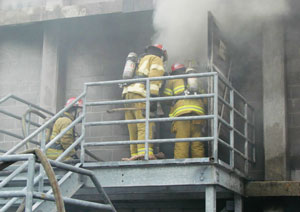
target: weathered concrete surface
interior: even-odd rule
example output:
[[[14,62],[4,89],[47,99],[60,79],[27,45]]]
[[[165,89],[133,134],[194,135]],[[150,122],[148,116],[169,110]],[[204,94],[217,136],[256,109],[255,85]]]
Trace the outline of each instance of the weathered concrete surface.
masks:
[[[245,185],[245,196],[250,197],[270,197],[291,196],[300,196],[300,182],[290,181],[258,181],[254,182],[250,182]]]
[[[58,57],[59,49],[59,43],[60,27],[59,23],[50,22],[44,25],[43,51],[42,62],[42,66],[40,78],[40,106],[52,112],[56,113],[57,109],[57,102],[58,98],[57,97],[58,93],[63,91],[58,89],[59,71],[59,55]]]
[[[299,143],[300,131],[300,73],[299,69],[300,65],[300,49],[299,45],[300,41],[300,33],[299,10],[297,10],[297,13],[289,18],[286,25],[286,59],[287,91],[288,99],[287,103],[288,113],[288,133],[289,153],[291,165],[291,179],[299,181],[300,179],[300,147]]]
[[[65,73],[65,87],[64,94],[66,99],[72,96],[77,96],[83,92],[84,83],[89,82],[112,80],[117,80],[122,78],[122,72],[127,55],[131,50],[139,54],[143,52],[145,46],[149,45],[153,31],[151,23],[152,19],[152,11],[139,13],[113,14],[111,15],[87,17],[83,19],[70,19],[62,22],[61,49],[60,57],[61,61],[61,71]],[[128,140],[128,134],[127,125],[115,125],[109,126],[88,127],[86,133],[86,141],[102,142],[109,141]],[[121,99],[122,89],[117,85],[112,86],[100,87],[93,87],[88,90],[88,101],[114,100]],[[129,151],[128,144],[120,146],[94,147],[89,149],[101,158],[108,161],[115,160],[119,160],[123,157],[129,157]],[[88,107],[87,121],[95,121],[124,120],[124,112],[109,114],[105,111],[111,106]],[[115,105],[112,107],[119,107],[119,105]]]
[[[0,86],[0,96],[1,98],[9,94],[13,94],[35,104],[39,104],[41,59],[42,55],[43,35],[43,29],[38,23],[37,25],[23,26],[16,28],[5,28],[0,31],[0,79],[1,77]],[[21,127],[21,122],[19,121],[0,114],[0,128],[17,134],[22,136]],[[1,109],[22,116],[28,108],[24,104],[18,103],[15,101],[9,101],[1,105]],[[20,140],[4,134],[0,134],[0,143],[1,149],[8,150],[17,144]]]
[[[152,22],[152,11],[138,13],[122,13],[99,16],[93,16],[77,19],[70,19],[40,23],[14,27],[3,27],[0,32],[0,72],[1,80],[0,85],[1,97],[11,93],[21,97],[29,101],[47,108],[54,112],[61,109],[68,98],[72,96],[78,96],[83,90],[84,82],[109,80],[122,78],[122,72],[126,57],[131,50],[141,54],[145,46],[150,44],[153,33]],[[87,141],[100,141],[128,140],[127,125],[94,127],[87,130]],[[129,157],[129,145],[111,146],[103,148],[94,148],[91,150],[104,160],[119,160],[123,157]],[[91,89],[89,93],[89,100],[120,99],[122,91],[117,85],[113,87]],[[124,113],[106,114],[106,107],[96,107],[88,110],[88,120],[92,121],[124,119]],[[0,115],[1,121],[0,128],[21,134],[20,123],[9,119]],[[10,111],[22,116],[26,108],[18,104],[10,102],[4,106]],[[0,142],[4,150],[16,144],[16,139],[0,134]]]
[[[263,34],[263,99],[264,121],[265,172],[265,180],[287,180],[289,177],[289,172],[287,164],[287,122],[286,101],[285,66],[284,61],[285,55],[284,30],[284,26],[281,20],[271,20],[265,23]]]
[[[152,0],[118,0],[102,1],[98,0],[100,2],[92,3],[69,5],[64,5],[61,1],[49,2],[43,6],[28,7],[16,9],[4,10],[0,10],[0,26],[7,25],[12,25],[51,20],[80,17],[95,15],[112,13],[131,12],[150,10],[153,8]]]

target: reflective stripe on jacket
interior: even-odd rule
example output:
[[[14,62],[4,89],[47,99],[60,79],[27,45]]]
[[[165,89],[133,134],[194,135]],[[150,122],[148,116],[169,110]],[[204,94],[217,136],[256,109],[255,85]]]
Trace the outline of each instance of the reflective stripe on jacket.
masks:
[[[164,68],[162,59],[160,57],[153,55],[145,55],[141,60],[135,74],[137,76],[142,76],[151,78],[152,77],[159,77],[164,75]],[[146,90],[145,83],[133,83],[123,88],[123,91],[122,96],[124,97],[125,94],[131,92],[129,93],[134,93],[144,96],[142,97],[146,97]],[[158,96],[159,94],[159,89],[160,89],[162,85],[162,81],[151,81],[150,84],[150,94],[153,95]]]
[[[205,113],[203,101],[200,99],[186,99],[184,100],[180,100],[176,101],[176,102],[171,109],[169,116],[171,117],[175,117],[190,113],[194,113],[198,115],[204,115]],[[185,86],[184,79],[175,79],[171,80],[168,80],[165,87],[164,91],[164,95],[169,96],[183,95],[185,90]]]

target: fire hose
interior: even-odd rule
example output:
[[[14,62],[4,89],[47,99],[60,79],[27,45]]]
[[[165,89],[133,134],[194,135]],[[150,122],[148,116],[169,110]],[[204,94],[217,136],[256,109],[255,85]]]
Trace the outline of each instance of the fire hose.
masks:
[[[56,204],[57,212],[66,212],[62,196],[60,190],[54,171],[45,154],[39,149],[33,149],[18,153],[21,154],[32,154],[36,155],[36,156],[42,165],[49,180],[50,185],[53,191],[54,196]],[[1,164],[0,165],[0,171],[1,171],[7,167],[14,163],[15,162],[6,162]],[[23,201],[19,207],[16,212],[23,212],[25,208],[25,202]]]
[[[36,110],[30,109],[29,109],[23,114],[22,118],[21,123],[22,121],[22,132],[25,139],[28,135],[28,132],[26,130],[26,121],[28,121],[30,127],[30,120],[26,120],[27,115],[32,113],[35,114],[44,119],[46,119],[46,116],[42,113]],[[28,144],[27,142],[26,145],[26,149],[29,149]],[[48,139],[47,137],[46,140]],[[47,136],[49,136],[48,134]],[[29,130],[29,127],[28,128]]]

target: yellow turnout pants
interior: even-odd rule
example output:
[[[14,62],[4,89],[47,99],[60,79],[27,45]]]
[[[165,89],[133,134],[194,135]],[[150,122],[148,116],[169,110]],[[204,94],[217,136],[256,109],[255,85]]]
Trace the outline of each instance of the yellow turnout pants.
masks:
[[[145,140],[145,123],[138,123],[134,124],[128,124],[128,128],[130,140]],[[142,110],[126,111],[125,114],[125,119],[127,120],[131,120],[144,119],[145,117],[145,110],[140,109]],[[145,153],[145,145],[143,144],[131,144],[130,147],[131,156],[140,155],[144,155]],[[126,109],[127,108],[145,108],[145,103],[131,103],[129,104],[125,104]],[[136,99],[145,98],[137,94],[131,93],[127,93],[126,95],[126,99]],[[154,123],[149,123],[149,139],[153,139],[153,131]],[[149,155],[153,155],[153,144],[149,144]]]
[[[64,142],[60,142],[59,144],[56,144],[52,145],[57,147],[55,148],[51,148],[51,147],[47,149],[46,154],[47,158],[52,159],[50,160],[55,160],[70,146],[71,146],[72,143]],[[63,161],[70,160],[71,160],[74,155],[76,154],[76,150],[74,149],[72,149],[63,159]]]
[[[201,131],[202,127],[202,121],[196,120],[190,120],[188,121],[174,121],[173,124],[172,132],[176,134],[176,138],[184,138],[201,137],[202,135]],[[197,158],[204,157],[205,153],[204,146],[203,142],[199,142],[198,141],[194,142],[179,142],[175,143],[174,152],[174,158],[189,158],[189,149],[191,149],[191,157],[193,158]]]
[[[65,150],[61,150],[50,148],[46,151],[46,154],[47,158],[51,159],[52,160],[56,160],[64,151]],[[72,149],[71,153],[70,153],[62,159],[64,160],[62,161],[71,160],[72,158],[71,156],[75,155],[75,151],[74,149],[74,153]]]

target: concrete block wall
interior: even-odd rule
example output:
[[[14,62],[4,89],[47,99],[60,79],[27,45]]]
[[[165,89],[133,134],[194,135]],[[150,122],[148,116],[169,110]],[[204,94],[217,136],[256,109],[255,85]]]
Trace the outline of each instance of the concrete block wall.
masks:
[[[13,94],[33,103],[38,104],[39,100],[40,72],[41,68],[42,48],[42,43],[43,35],[41,26],[37,24],[38,25],[25,26],[14,28],[1,28],[0,33],[0,96],[1,98],[9,94]],[[0,114],[1,121],[0,128],[17,134],[22,135],[21,128],[21,122],[4,115]],[[4,104],[0,105],[0,109],[2,109],[20,116],[22,116],[28,108],[23,104],[10,100]],[[1,149],[7,150],[19,142],[19,140],[10,136],[0,134],[0,143]]]
[[[300,25],[296,18],[293,20],[289,20],[289,23],[286,27],[286,70],[287,90],[287,94],[288,128],[288,133],[289,151],[292,173],[292,179],[299,180],[300,178],[299,169],[300,171],[300,164],[296,161],[299,161],[300,155],[300,147],[299,143],[300,133],[300,69],[300,31],[299,29]]]
[[[152,12],[143,12],[141,13],[115,14],[71,20],[60,21],[60,47],[58,55],[59,59],[59,72],[57,102],[58,102],[58,111],[64,106],[64,102],[70,97],[79,95],[83,90],[84,82],[90,82],[121,79],[122,72],[126,57],[130,51],[134,51],[138,53],[143,53],[144,47],[150,44],[153,32],[152,25]],[[47,26],[42,24],[34,24],[27,26],[20,26],[8,28],[1,28],[0,49],[0,75],[2,80],[0,83],[0,97],[12,93],[24,99],[39,105],[41,84],[40,82],[42,65],[43,49],[43,29]],[[126,124],[121,126],[115,126],[95,127],[87,129],[87,134],[86,141],[98,142],[128,140],[128,132]],[[102,148],[93,148],[92,152],[96,153],[99,157],[107,161],[116,160],[129,156],[129,145],[124,146],[113,146]],[[121,99],[121,90],[117,85],[104,88],[95,88],[89,89],[88,101],[97,101],[111,99]],[[104,107],[98,107],[88,108],[87,121],[114,120],[124,120],[124,112],[109,114],[105,111],[110,107],[106,106]],[[1,116],[5,122],[1,122],[5,130],[16,132],[21,135],[20,121],[14,121],[5,119]],[[11,112],[15,112],[19,116],[23,115],[27,108],[13,102],[9,102],[3,106]],[[0,141],[7,150],[15,144],[14,139],[8,136],[0,135]],[[116,105],[112,107],[122,107],[122,105]],[[80,133],[80,125],[77,128]]]
[[[138,53],[142,53],[145,46],[150,44],[153,31],[151,27],[152,16],[151,12],[145,12],[141,13],[119,14],[92,17],[67,21],[61,23],[63,29],[61,42],[63,46],[60,56],[61,64],[61,71],[65,71],[65,99],[73,96],[77,96],[83,91],[84,83],[91,82],[113,80],[117,80],[122,78],[122,73],[127,55],[130,51],[134,51]],[[86,142],[98,142],[128,140],[128,131],[126,125],[112,126],[91,127],[87,129],[87,133]],[[116,85],[105,87],[96,87],[88,89],[88,101],[114,100],[121,99],[122,90]],[[123,157],[129,157],[129,146],[112,146],[103,148],[97,147],[90,150],[95,153],[101,158],[108,161],[115,160],[119,160]],[[95,107],[88,108],[88,112],[87,121],[114,120],[124,120],[124,112],[109,114],[105,111],[112,107],[122,107],[123,105]]]

